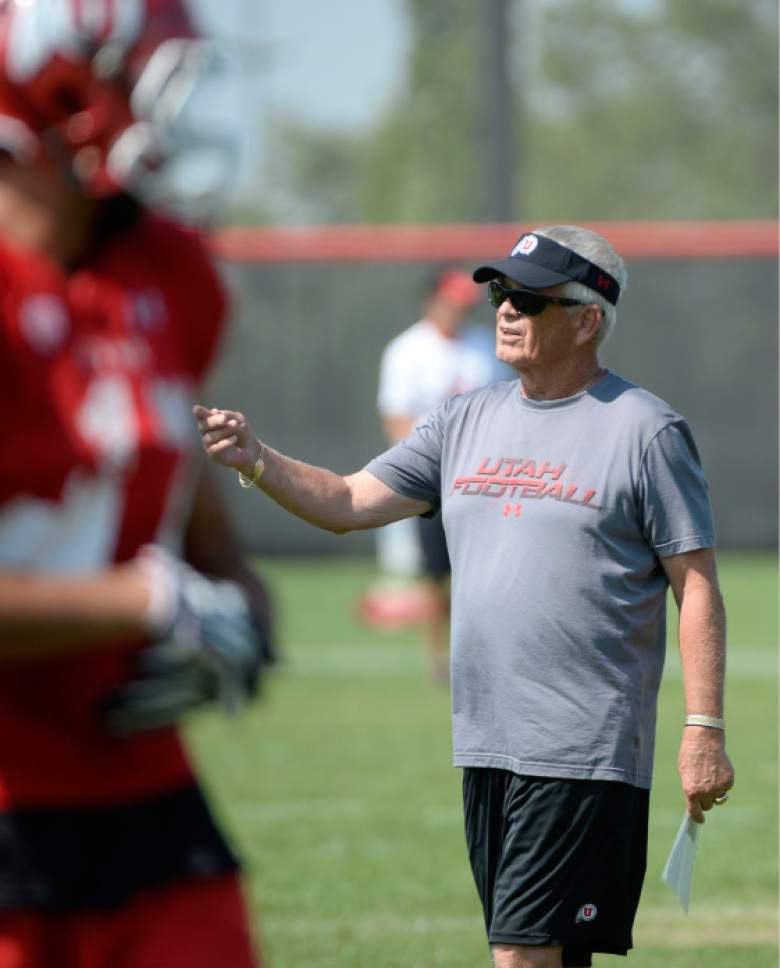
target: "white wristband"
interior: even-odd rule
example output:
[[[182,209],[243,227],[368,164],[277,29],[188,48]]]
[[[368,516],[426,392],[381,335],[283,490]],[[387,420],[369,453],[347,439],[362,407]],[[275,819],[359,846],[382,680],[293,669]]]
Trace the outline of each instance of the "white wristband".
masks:
[[[720,718],[697,714],[690,714],[685,717],[684,726],[695,726],[706,727],[721,730],[725,730],[725,725],[724,720]]]

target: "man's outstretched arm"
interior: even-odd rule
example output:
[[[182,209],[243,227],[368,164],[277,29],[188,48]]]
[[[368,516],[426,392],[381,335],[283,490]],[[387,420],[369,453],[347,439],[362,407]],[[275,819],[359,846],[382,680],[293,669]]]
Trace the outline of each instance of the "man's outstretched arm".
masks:
[[[430,509],[429,502],[401,496],[365,470],[346,476],[292,459],[266,446],[257,438],[243,413],[197,405],[193,408],[206,454],[215,463],[235,470],[252,479],[259,460],[264,464],[262,475],[255,479],[257,487],[292,514],[320,528],[341,534],[356,530],[377,528],[403,518],[419,515]]]

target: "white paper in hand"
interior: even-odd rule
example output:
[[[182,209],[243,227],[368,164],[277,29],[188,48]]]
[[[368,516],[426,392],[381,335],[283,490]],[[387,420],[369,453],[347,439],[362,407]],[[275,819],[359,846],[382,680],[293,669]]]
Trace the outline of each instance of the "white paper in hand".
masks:
[[[665,866],[661,879],[673,889],[680,899],[683,909],[687,915],[689,905],[694,864],[700,825],[695,823],[686,811]]]

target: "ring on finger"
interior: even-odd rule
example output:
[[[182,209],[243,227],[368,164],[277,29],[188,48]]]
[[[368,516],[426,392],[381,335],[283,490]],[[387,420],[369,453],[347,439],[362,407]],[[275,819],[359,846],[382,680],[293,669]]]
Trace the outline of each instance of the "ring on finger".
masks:
[[[715,805],[722,805],[727,801],[729,796],[728,792],[723,792],[723,793],[715,797],[713,801]]]

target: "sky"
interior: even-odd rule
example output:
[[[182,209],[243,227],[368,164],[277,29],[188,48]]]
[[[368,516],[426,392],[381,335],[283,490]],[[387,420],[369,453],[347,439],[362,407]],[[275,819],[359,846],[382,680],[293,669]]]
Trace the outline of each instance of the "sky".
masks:
[[[403,77],[405,55],[409,41],[404,0],[270,0],[190,0],[204,26],[239,50],[252,75],[245,96],[257,107],[272,105],[313,121],[352,126],[367,122],[395,90]],[[617,0],[624,6],[643,8],[653,5],[657,0]],[[550,0],[532,0],[536,9],[543,8]]]

